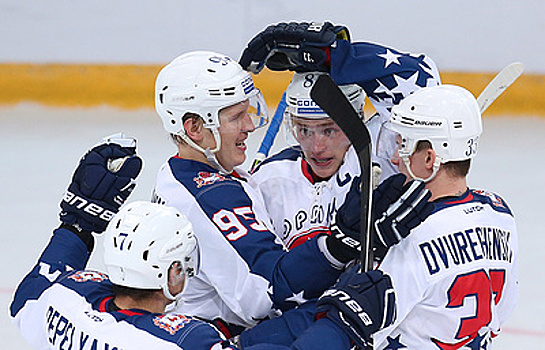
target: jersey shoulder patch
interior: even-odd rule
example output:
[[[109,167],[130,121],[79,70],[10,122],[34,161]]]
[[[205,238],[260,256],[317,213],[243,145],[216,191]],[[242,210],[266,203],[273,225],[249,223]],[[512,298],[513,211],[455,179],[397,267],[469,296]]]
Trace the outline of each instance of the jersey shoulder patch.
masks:
[[[489,191],[481,190],[469,189],[462,195],[458,197],[451,197],[440,199],[434,203],[436,206],[434,212],[436,212],[449,207],[460,204],[474,203],[478,203],[490,206],[494,210],[498,212],[505,213],[513,216],[512,212],[505,201],[498,195]]]
[[[192,319],[184,315],[175,313],[176,314],[168,314],[158,315],[153,318],[152,321],[155,326],[163,330],[171,335],[175,335],[179,331],[187,325],[189,324]]]
[[[170,168],[174,177],[195,196],[202,192],[218,186],[231,185],[240,186],[239,182],[230,175],[225,175],[220,173],[209,165],[196,161],[172,157],[169,161]]]
[[[510,209],[505,200],[498,195],[494,193],[484,190],[476,189],[470,190],[478,201],[479,200],[481,203],[490,205],[495,211],[506,213],[512,216],[514,216]]]
[[[103,299],[112,295],[112,284],[107,275],[101,272],[90,270],[81,270],[79,271],[75,271],[67,275],[57,282],[77,293],[86,299],[95,309],[99,309],[99,306]]]

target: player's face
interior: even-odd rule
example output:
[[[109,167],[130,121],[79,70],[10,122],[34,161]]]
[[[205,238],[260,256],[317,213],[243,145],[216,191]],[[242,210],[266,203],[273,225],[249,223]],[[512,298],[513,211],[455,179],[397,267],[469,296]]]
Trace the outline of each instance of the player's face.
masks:
[[[296,139],[301,146],[306,160],[310,166],[314,174],[320,178],[327,179],[336,173],[342,164],[345,154],[350,144],[349,140],[335,122],[330,118],[318,119],[314,120],[292,117],[292,130]]]
[[[254,125],[248,113],[249,102],[245,101],[223,109],[220,112],[220,124],[219,131],[221,138],[221,148],[216,154],[218,161],[227,171],[231,171],[234,167],[242,164],[246,158],[246,151],[247,147],[245,142],[248,137],[249,133],[255,130]]]

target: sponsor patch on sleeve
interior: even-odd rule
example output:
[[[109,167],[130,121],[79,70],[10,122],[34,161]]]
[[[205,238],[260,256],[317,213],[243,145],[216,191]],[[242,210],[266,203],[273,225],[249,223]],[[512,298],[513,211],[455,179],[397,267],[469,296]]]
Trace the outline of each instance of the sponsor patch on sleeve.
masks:
[[[203,172],[199,172],[197,177],[193,178],[197,185],[197,188],[212,184],[219,181],[224,181],[228,178],[218,173],[213,173],[202,171]]]
[[[77,282],[85,282],[90,281],[97,282],[101,282],[109,279],[107,275],[103,273],[96,271],[79,271],[67,277]]]
[[[153,319],[153,323],[158,327],[164,330],[173,335],[191,321],[192,319],[180,314],[169,314],[157,316]]]

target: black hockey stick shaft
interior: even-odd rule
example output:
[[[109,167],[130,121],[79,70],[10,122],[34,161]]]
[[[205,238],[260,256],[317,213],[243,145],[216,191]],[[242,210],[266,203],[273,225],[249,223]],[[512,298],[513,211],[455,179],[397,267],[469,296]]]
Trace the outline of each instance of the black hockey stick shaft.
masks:
[[[361,213],[360,232],[361,252],[362,270],[367,271],[372,270],[373,258],[371,227],[372,179],[371,146],[371,138],[367,128],[356,111],[337,85],[329,75],[320,75],[311,90],[310,96],[318,106],[334,120],[343,131],[353,146],[357,154],[361,170]]]

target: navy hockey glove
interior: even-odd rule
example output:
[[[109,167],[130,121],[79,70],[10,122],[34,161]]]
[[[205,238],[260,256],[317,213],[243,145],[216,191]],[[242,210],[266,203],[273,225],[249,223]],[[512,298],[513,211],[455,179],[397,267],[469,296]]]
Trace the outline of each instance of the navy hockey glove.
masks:
[[[344,203],[340,206],[335,215],[334,220],[330,227],[331,234],[326,238],[326,242],[328,250],[332,256],[341,262],[345,263],[357,258],[361,249],[360,237],[361,203],[360,177],[355,177],[347,194]]]
[[[136,139],[125,138],[123,134],[116,134],[104,139],[102,143],[94,147],[84,155],[74,173],[70,184],[60,204],[61,209],[60,220],[65,224],[76,227],[82,230],[100,233],[104,231],[108,223],[136,186],[134,180],[138,175],[142,167],[142,160],[136,154]]]
[[[358,345],[364,348],[370,343],[373,333],[391,325],[396,319],[396,304],[395,295],[390,277],[379,270],[375,270],[364,273],[358,273],[359,266],[355,266],[341,275],[337,283],[331,288],[325,291],[317,302],[317,318],[327,317],[337,325]]]
[[[239,63],[245,69],[256,74],[260,72],[264,66],[275,71],[293,70],[297,72],[320,71],[329,72],[329,48],[338,39],[350,40],[348,29],[344,26],[335,26],[329,22],[320,23],[310,22],[292,22],[271,25],[254,37],[243,52]]]
[[[373,216],[373,225],[376,237],[375,243],[384,248],[388,248],[400,242],[403,238],[407,237],[411,230],[416,227],[428,217],[434,209],[434,204],[428,201],[431,196],[429,190],[425,189],[425,184],[421,181],[413,180],[405,184],[406,176],[402,174],[396,174],[387,179],[375,189],[374,193],[372,210]]]

